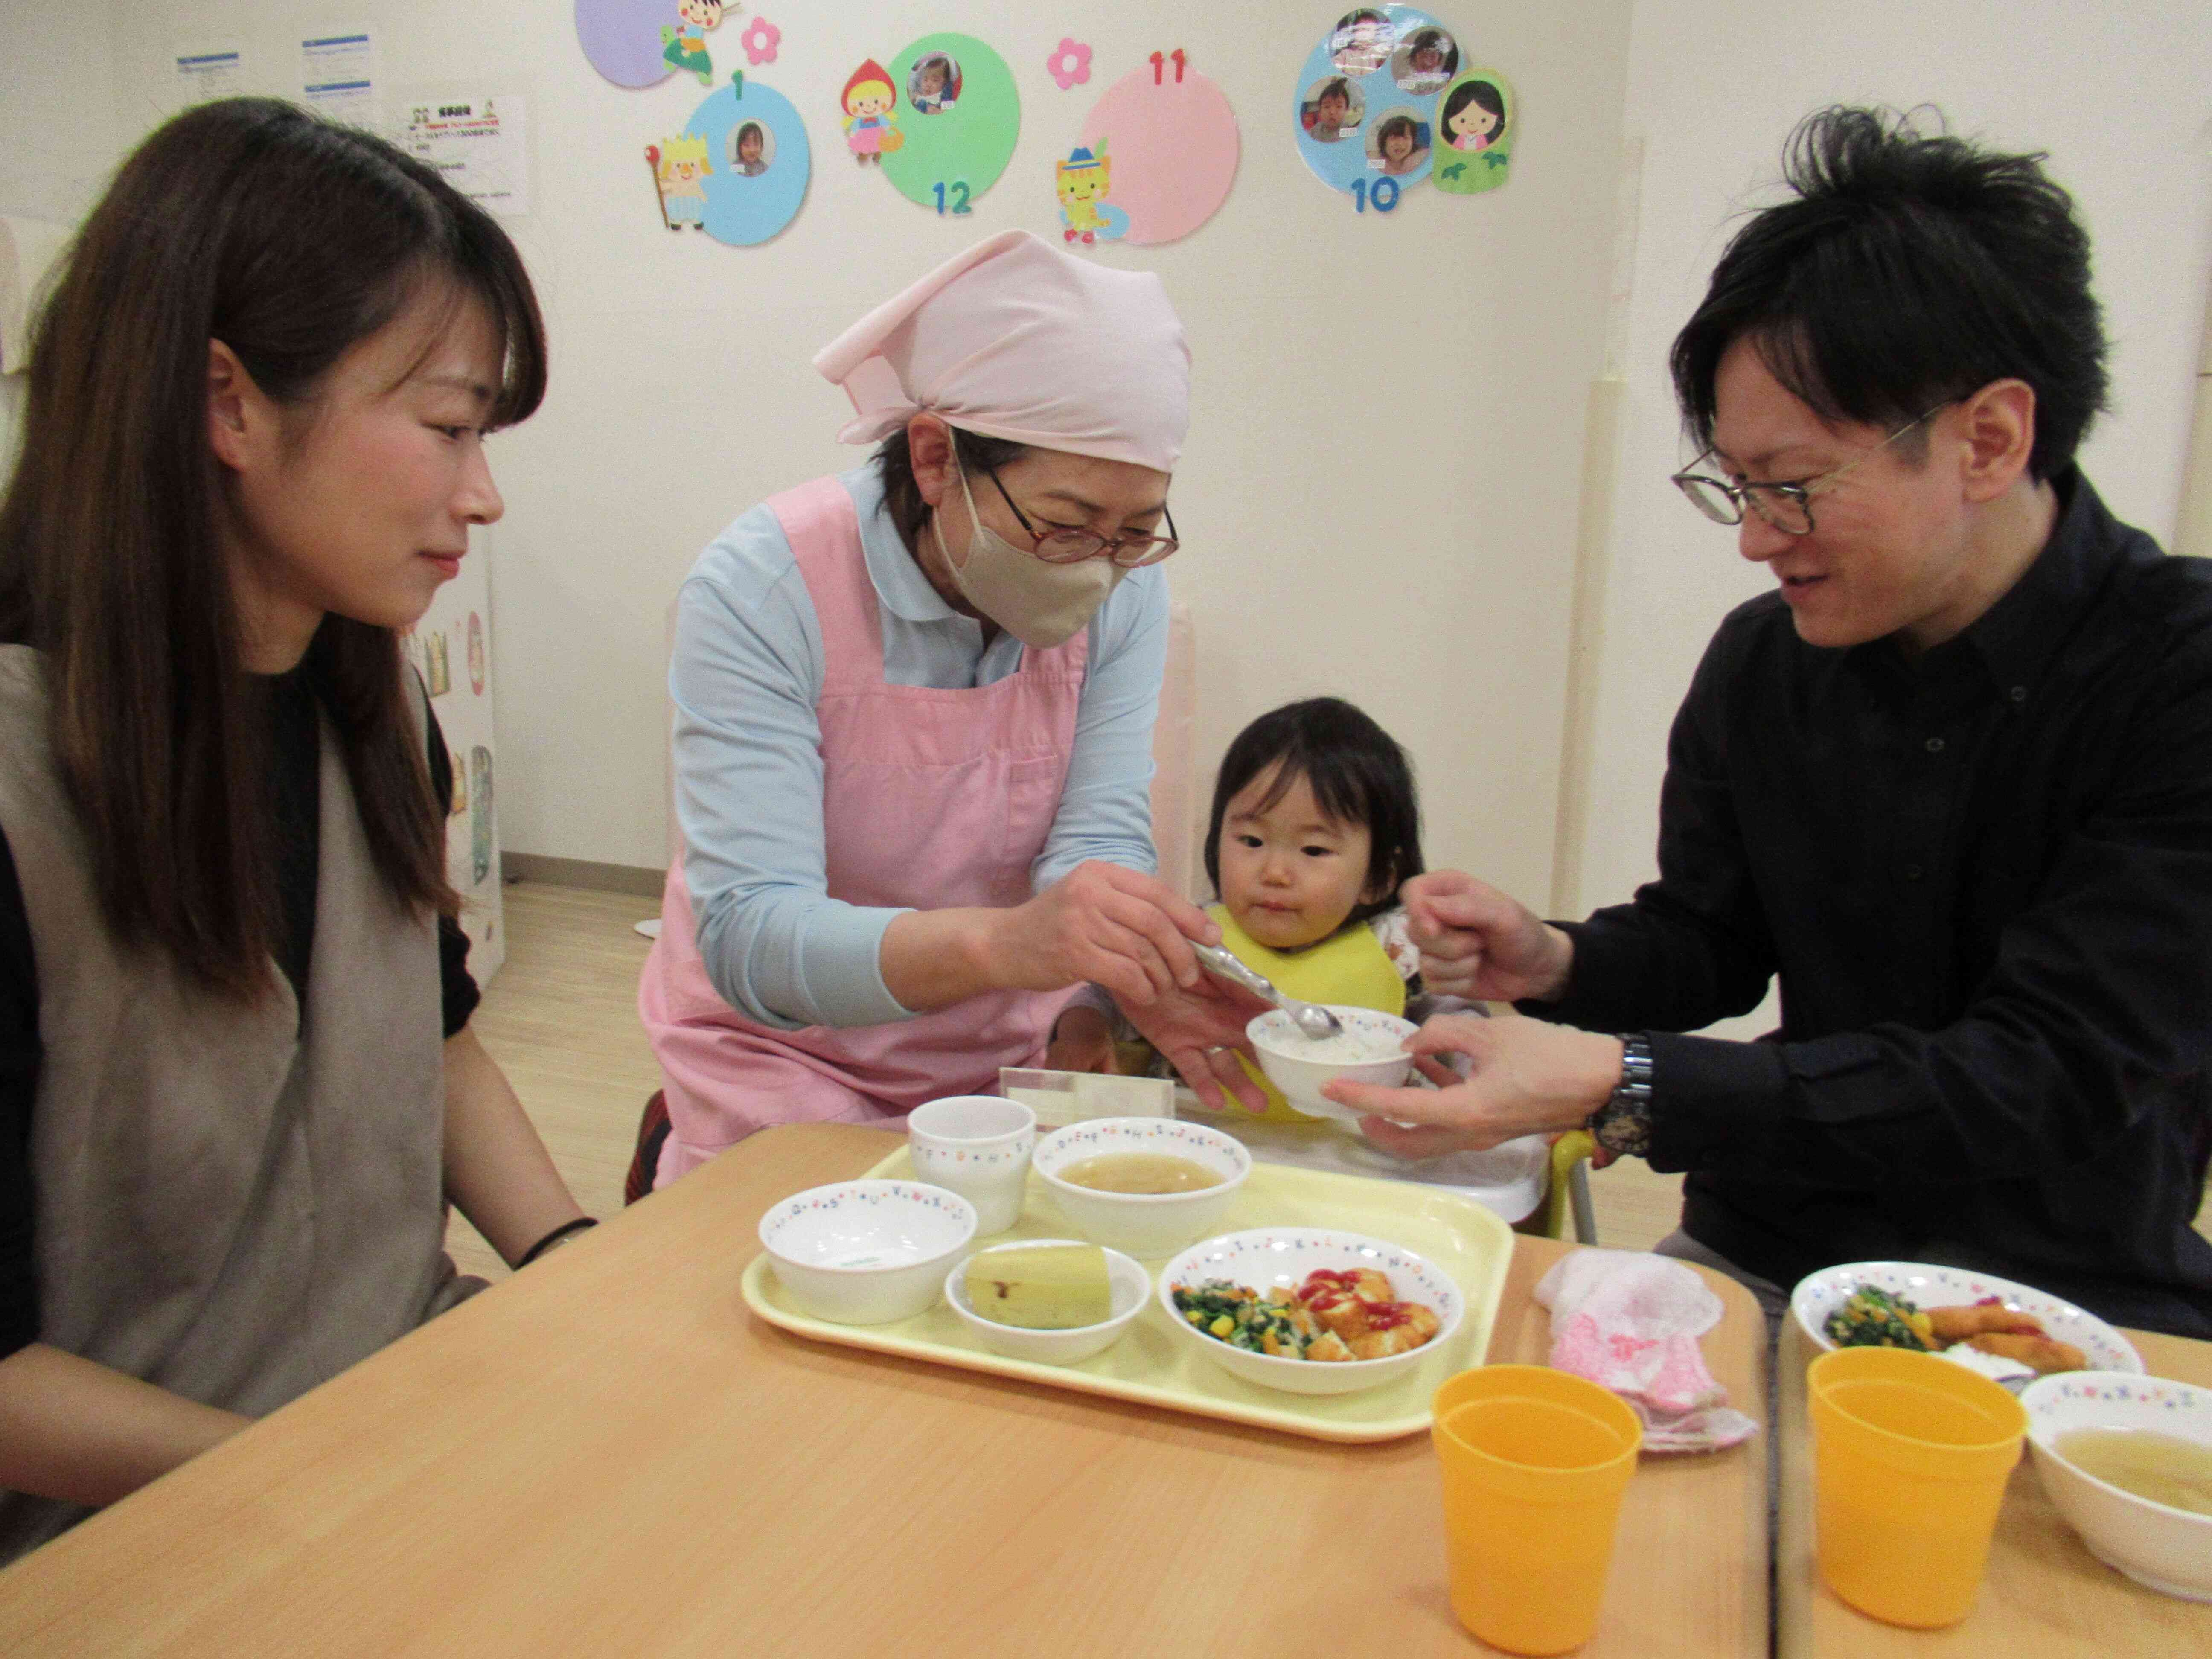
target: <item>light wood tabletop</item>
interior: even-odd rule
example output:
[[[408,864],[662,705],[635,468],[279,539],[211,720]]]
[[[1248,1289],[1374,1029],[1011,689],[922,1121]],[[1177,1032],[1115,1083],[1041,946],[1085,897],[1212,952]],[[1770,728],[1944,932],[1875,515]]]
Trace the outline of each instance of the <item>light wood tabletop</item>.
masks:
[[[1806,1369],[1818,1352],[1793,1319],[1785,1319],[1778,1361],[1778,1428],[1782,1460],[1777,1571],[1780,1659],[1882,1659],[1889,1656],[2003,1659],[2212,1654],[2212,1606],[2187,1602],[2140,1586],[2093,1556],[2046,1498],[2027,1451],[2012,1475],[1996,1527],[1989,1567],[1976,1607],[1960,1624],[1939,1632],[1914,1631],[1887,1626],[1855,1611],[1820,1583],[1813,1545],[1811,1449],[1806,1415]],[[2133,1330],[2125,1332],[2153,1375],[2212,1387],[2212,1344]]]
[[[0,1573],[0,1652],[11,1656],[246,1655],[1444,1655],[1482,1650],[1455,1622],[1446,1600],[1438,1481],[1425,1435],[1368,1447],[1325,1443],[801,1340],[751,1316],[738,1297],[759,1215],[778,1196],[866,1170],[887,1148],[880,1131],[820,1125],[769,1130]],[[1764,1655],[1767,1647],[1764,1453],[1758,1442],[1706,1458],[1647,1459],[1629,1490],[1595,1656]],[[1764,1421],[1761,1317],[1741,1288],[1710,1275],[1727,1309],[1704,1349],[1735,1403]],[[1549,1323],[1529,1289],[1565,1245],[1518,1239],[1491,1358],[1541,1360]]]

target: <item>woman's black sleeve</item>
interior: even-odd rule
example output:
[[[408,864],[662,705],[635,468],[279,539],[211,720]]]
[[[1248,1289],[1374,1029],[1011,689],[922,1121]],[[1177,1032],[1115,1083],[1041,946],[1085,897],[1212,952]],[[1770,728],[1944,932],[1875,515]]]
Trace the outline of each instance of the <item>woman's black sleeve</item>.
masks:
[[[42,1060],[34,954],[20,881],[4,835],[0,835],[0,1358],[37,1340],[40,1328],[30,1153],[31,1120]]]
[[[481,993],[465,963],[471,942],[455,918],[441,916],[439,932],[444,1034],[449,1039],[465,1028],[481,999]],[[453,794],[453,763],[434,713],[425,707],[428,721],[428,758],[431,783],[443,823]]]

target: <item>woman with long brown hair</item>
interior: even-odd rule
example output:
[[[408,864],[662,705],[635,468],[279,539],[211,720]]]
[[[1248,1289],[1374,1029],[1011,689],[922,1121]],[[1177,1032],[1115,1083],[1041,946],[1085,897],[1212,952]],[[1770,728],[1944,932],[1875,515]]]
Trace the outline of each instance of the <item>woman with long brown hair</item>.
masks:
[[[501,506],[482,452],[485,434],[532,413],[544,391],[544,329],[518,253],[491,218],[382,142],[270,100],[234,99],[177,117],[130,157],[78,235],[34,335],[22,450],[0,514],[0,1560],[30,1547],[352,1364],[471,1291],[441,1250],[447,1199],[517,1264],[587,1225],[499,1070],[466,1027],[476,998],[442,859],[448,757],[398,641]]]

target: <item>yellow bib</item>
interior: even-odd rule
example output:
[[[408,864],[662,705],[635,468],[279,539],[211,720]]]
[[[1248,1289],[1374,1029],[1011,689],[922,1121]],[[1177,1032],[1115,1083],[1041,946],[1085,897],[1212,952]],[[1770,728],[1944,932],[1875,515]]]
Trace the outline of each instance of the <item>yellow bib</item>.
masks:
[[[1304,1000],[1370,1008],[1402,1016],[1406,1000],[1406,983],[1370,928],[1364,923],[1344,928],[1323,941],[1294,952],[1280,952],[1253,940],[1218,903],[1206,912],[1221,927],[1224,948],[1290,996]],[[1269,1107],[1263,1121],[1314,1124],[1328,1121],[1292,1109],[1254,1063],[1246,1059],[1244,1067],[1267,1096]]]

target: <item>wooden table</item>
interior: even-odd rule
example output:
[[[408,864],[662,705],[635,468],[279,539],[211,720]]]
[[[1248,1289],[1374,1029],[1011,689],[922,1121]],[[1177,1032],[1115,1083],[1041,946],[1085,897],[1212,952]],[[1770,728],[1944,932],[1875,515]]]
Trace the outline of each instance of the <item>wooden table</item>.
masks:
[[[880,1132],[823,1125],[768,1131],[0,1574],[0,1652],[8,1655],[471,1655],[1109,1656],[1467,1654],[1482,1648],[1455,1625],[1446,1600],[1437,1477],[1425,1435],[1374,1447],[1331,1445],[799,1340],[750,1316],[738,1288],[765,1206],[789,1192],[861,1172],[889,1146]],[[1646,1460],[1628,1495],[1605,1620],[1589,1655],[1765,1655],[1767,1643],[1764,1455],[1757,1443],[1705,1459]],[[1736,1403],[1763,1419],[1759,1314],[1738,1286],[1716,1279],[1729,1311],[1705,1349]],[[1491,1356],[1540,1359],[1548,1324],[1529,1287],[1565,1245],[1520,1239]]]
[[[2027,1452],[2014,1472],[1998,1521],[1988,1571],[1976,1608],[1960,1624],[1940,1632],[1911,1631],[1882,1624],[1850,1608],[1819,1582],[1813,1540],[1811,1449],[1806,1415],[1806,1369],[1817,1352],[1792,1319],[1784,1323],[1778,1364],[1782,1464],[1777,1570],[1780,1659],[1883,1659],[1887,1656],[1990,1656],[1991,1659],[2059,1659],[2059,1656],[2212,1655],[2212,1607],[2166,1596],[2136,1583],[2092,1555],[2045,1497]],[[2131,1330],[2125,1333],[2153,1375],[2212,1387],[2212,1344]]]

